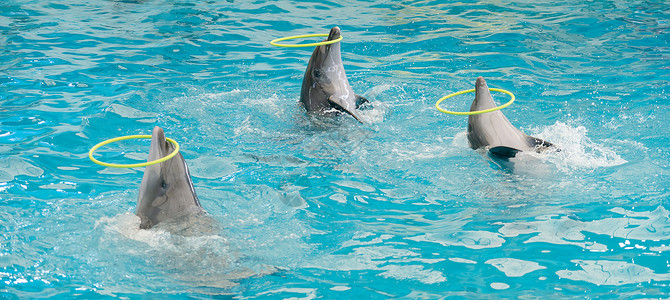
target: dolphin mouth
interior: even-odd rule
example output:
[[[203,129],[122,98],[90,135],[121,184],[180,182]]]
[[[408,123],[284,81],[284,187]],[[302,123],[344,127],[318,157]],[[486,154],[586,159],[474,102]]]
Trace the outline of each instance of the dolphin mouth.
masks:
[[[340,29],[340,28],[336,26],[331,29],[327,40],[333,40],[337,39],[341,36]]]

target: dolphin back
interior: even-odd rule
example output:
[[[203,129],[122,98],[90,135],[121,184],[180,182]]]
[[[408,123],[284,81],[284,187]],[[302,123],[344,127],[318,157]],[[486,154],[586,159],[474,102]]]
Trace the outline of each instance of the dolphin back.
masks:
[[[191,214],[204,212],[199,201],[194,189],[188,167],[182,155],[179,153],[172,158],[164,162],[146,167],[140,186],[136,212],[141,220],[140,228],[147,229],[159,223]],[[174,146],[166,140],[162,129],[156,125],[153,131],[148,161],[152,161],[166,156],[174,150]]]

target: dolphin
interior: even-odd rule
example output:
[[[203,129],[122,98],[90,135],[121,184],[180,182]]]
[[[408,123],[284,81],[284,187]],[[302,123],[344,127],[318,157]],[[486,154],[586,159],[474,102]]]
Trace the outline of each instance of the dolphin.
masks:
[[[535,137],[529,136],[524,133],[511,124],[501,111],[496,111],[480,114],[470,115],[468,119],[468,125],[467,136],[470,147],[474,149],[485,148],[492,154],[501,158],[510,158],[516,156],[517,153],[523,151],[534,151],[539,153],[548,149],[556,149],[556,147],[551,143]],[[475,98],[471,106],[470,111],[477,111],[496,107],[488,87],[483,77],[479,76],[476,81],[475,94]]]
[[[364,103],[369,102],[367,99],[354,93],[348,81],[342,62],[340,50],[340,41],[332,44],[317,46],[313,52],[304,75],[301,92],[300,101],[308,112],[313,112],[323,115],[331,115],[337,112],[345,112],[351,115],[360,122],[363,123],[362,119],[357,109]],[[333,27],[330,31],[328,38],[325,40],[334,40],[340,37],[340,31],[339,27]]]
[[[148,229],[159,223],[196,214],[204,214],[204,213],[194,189],[188,167],[181,153],[177,153],[177,155],[164,162],[146,167],[139,190],[139,194],[135,214],[141,218],[140,229]],[[157,160],[170,154],[175,149],[174,145],[166,140],[163,129],[157,126],[153,129],[148,161]]]

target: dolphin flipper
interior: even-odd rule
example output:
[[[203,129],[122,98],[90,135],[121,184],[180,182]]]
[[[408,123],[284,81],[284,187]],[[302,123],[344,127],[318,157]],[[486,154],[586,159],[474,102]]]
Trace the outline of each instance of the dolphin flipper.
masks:
[[[504,146],[496,146],[488,149],[489,153],[501,158],[510,158],[515,157],[518,152],[522,152],[522,150],[510,147]],[[528,136],[528,142],[530,146],[534,148],[536,152],[540,153],[541,152],[553,148],[557,150],[555,151],[560,151],[560,149],[556,148],[554,144],[551,143],[536,137]]]
[[[540,151],[546,150],[550,148],[555,148],[555,145],[542,139],[531,136],[528,136],[528,140],[531,146],[534,147],[537,152],[542,152]]]
[[[355,101],[356,109],[358,109],[363,105],[364,105],[371,102],[366,98],[360,95],[356,94],[355,95]]]
[[[347,101],[335,96],[329,96],[328,101],[336,107],[347,113],[351,115],[357,120],[361,123],[364,123],[361,116],[358,112],[355,107],[350,107],[349,103]]]
[[[496,146],[498,147],[493,147],[489,149],[488,150],[489,153],[501,158],[505,159],[515,157],[518,152],[522,152],[522,150],[504,146]]]

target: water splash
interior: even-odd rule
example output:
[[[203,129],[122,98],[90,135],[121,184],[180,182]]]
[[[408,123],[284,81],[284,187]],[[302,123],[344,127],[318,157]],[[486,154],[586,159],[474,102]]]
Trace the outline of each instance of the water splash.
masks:
[[[229,239],[222,234],[205,229],[200,234],[184,235],[175,232],[173,228],[157,226],[149,230],[139,229],[139,218],[132,213],[125,213],[110,217],[104,217],[96,221],[95,228],[104,230],[100,240],[101,247],[115,249],[113,253],[126,253],[127,257],[120,257],[114,254],[117,263],[139,263],[146,272],[164,273],[178,284],[182,283],[190,286],[205,287],[209,289],[226,289],[236,285],[236,280],[273,272],[274,268],[268,267],[262,270],[254,270],[243,265],[239,261],[241,254],[230,244]],[[100,292],[104,294],[126,292],[134,293],[136,291],[124,291],[113,289]],[[159,283],[145,282],[141,285],[162,285]]]
[[[543,139],[550,141],[559,147],[561,151],[544,156],[546,160],[557,166],[560,171],[568,171],[578,169],[590,169],[617,166],[628,162],[606,145],[597,143],[591,140],[587,135],[588,129],[583,126],[573,126],[559,121],[543,130],[537,136]]]

